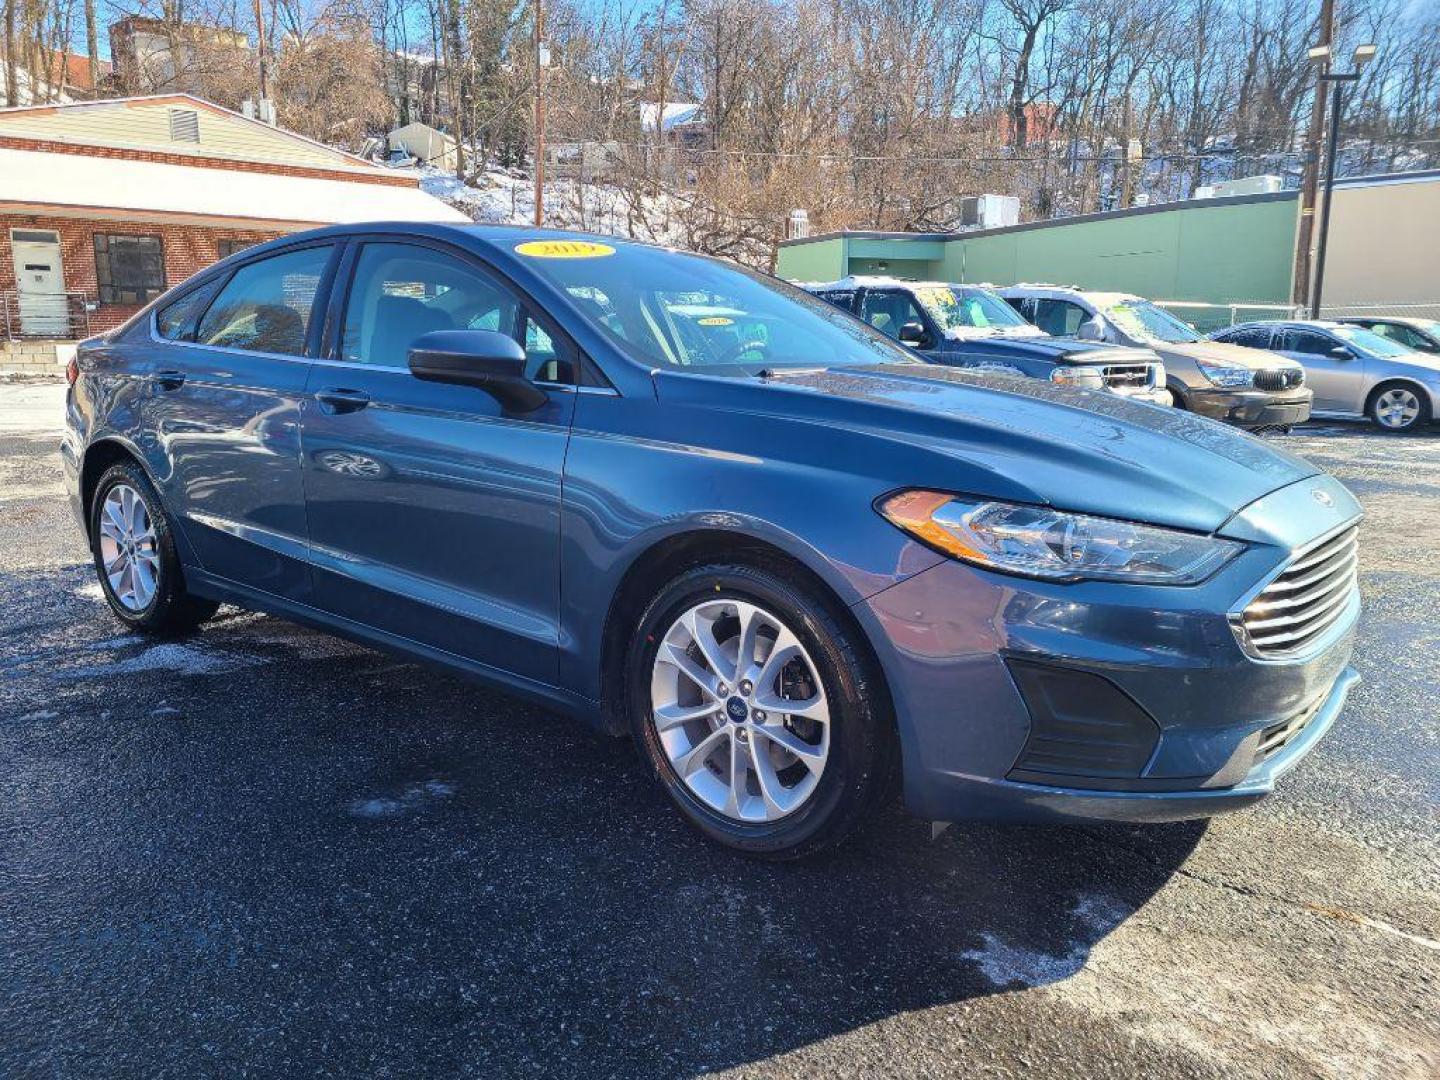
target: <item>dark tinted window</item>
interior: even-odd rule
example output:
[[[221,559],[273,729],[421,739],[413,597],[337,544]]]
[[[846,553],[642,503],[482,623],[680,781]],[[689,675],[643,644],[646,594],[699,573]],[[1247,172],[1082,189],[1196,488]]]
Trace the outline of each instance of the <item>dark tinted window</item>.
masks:
[[[854,290],[832,290],[819,292],[816,295],[835,306],[847,311],[853,311]]]
[[[908,323],[918,323],[924,326],[924,319],[916,301],[906,293],[898,291],[872,291],[866,292],[861,304],[861,317],[871,326],[893,339],[898,339],[901,328]]]
[[[341,342],[341,358],[354,362],[401,368],[406,367],[410,345],[418,338],[433,331],[464,329],[491,330],[514,336],[518,303],[508,289],[473,265],[437,250],[409,244],[371,243],[364,246],[357,261],[347,304]]]
[[[192,290],[159,310],[156,315],[156,328],[161,337],[171,340],[193,340],[195,321],[216,294],[223,279],[217,278]]]
[[[1308,355],[1328,355],[1339,343],[1322,334],[1310,331],[1298,330],[1286,330],[1282,336],[1281,349]]]
[[[306,338],[319,285],[332,250],[329,245],[272,256],[242,267],[231,277],[199,324],[195,339],[202,344],[297,356],[304,355]]]
[[[94,234],[93,239],[95,253],[98,297],[102,303],[138,305],[147,303],[166,290],[163,247],[161,237],[152,235]]]
[[[1080,326],[1088,317],[1086,312],[1077,305],[1066,301],[1040,298],[1034,300],[1035,309],[1032,322],[1043,331],[1054,336],[1075,336]]]
[[[1269,348],[1271,331],[1267,328],[1248,328],[1229,331],[1216,335],[1217,340],[1221,340],[1233,344],[1255,348]]]

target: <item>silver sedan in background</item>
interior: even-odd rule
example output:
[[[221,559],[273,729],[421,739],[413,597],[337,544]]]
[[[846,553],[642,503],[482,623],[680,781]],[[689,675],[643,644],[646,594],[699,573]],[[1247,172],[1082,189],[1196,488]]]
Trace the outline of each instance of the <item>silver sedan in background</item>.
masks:
[[[1440,402],[1440,356],[1412,351],[1397,342],[1361,327],[1328,320],[1250,322],[1228,327],[1211,335],[1213,340],[1274,351],[1302,363],[1307,383],[1314,392],[1313,417],[1368,418],[1384,431],[1401,432],[1416,430],[1435,419]]]

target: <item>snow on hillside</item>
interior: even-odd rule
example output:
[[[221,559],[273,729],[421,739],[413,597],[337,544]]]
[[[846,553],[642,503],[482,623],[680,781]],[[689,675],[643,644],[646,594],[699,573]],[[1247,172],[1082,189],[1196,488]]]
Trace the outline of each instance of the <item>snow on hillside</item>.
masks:
[[[545,184],[545,224],[550,227],[573,229],[670,244],[678,242],[680,233],[666,196],[642,197],[636,202],[614,185],[578,182],[566,179]],[[534,221],[534,179],[519,170],[488,167],[469,185],[450,172],[430,166],[420,166],[418,170],[422,189],[482,223],[527,225]]]

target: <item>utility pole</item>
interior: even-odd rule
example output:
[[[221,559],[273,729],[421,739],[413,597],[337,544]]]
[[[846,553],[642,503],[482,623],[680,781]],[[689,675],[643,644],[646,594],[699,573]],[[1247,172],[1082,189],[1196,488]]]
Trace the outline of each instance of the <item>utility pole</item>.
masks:
[[[1329,69],[1328,53],[1333,41],[1335,13],[1333,0],[1322,0],[1318,24],[1319,38],[1312,53],[1322,48],[1326,50],[1325,59],[1321,61],[1321,81],[1317,81],[1311,116],[1305,142],[1305,153],[1299,198],[1299,214],[1292,277],[1292,305],[1303,308],[1309,299],[1311,279],[1311,252],[1314,234],[1316,198],[1320,163],[1320,144],[1325,131],[1327,98],[1323,78]]]
[[[542,0],[534,0],[535,6],[533,24],[535,71],[534,126],[535,130],[534,169],[534,224],[538,227],[543,225],[543,200],[545,140],[545,114],[543,94],[543,84],[545,63],[544,48],[542,43],[543,27],[543,13]]]
[[[263,16],[261,0],[254,0],[253,7],[257,30],[257,51],[259,82],[259,94],[260,102],[257,102],[257,112],[264,108],[263,102],[269,97],[267,71],[265,26]]]

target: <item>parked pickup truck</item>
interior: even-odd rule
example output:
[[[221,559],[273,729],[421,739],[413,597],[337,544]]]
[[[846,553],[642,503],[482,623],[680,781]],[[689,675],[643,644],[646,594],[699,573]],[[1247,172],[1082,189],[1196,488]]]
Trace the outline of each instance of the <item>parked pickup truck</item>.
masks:
[[[1171,405],[1163,363],[1155,351],[1049,336],[1021,318],[1002,298],[986,287],[938,282],[912,282],[882,277],[854,276],[830,283],[800,283],[800,287],[853,314],[881,332],[910,347],[932,363],[1045,379],[1058,383],[1117,393],[1131,399],[1167,406]]]

